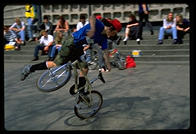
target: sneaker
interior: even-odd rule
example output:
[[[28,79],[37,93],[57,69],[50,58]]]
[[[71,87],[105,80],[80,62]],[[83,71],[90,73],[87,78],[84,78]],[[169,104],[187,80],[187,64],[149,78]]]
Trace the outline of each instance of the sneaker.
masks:
[[[159,39],[158,44],[163,44],[163,42],[164,41],[160,40]]]
[[[123,41],[124,41],[124,42],[128,40],[128,37],[125,37]]]
[[[30,73],[30,69],[32,65],[26,65],[23,69],[21,75],[21,81],[25,80],[25,79]]]
[[[96,65],[96,63],[92,61],[89,61],[88,64],[91,65]]]
[[[23,41],[21,41],[21,45],[25,45],[25,42]]]
[[[173,44],[177,44],[178,43],[177,39],[174,39],[173,42]]]
[[[33,57],[35,58],[31,60],[33,61],[36,61],[40,58],[37,57]]]
[[[30,42],[34,40],[31,38],[27,41]]]
[[[139,43],[140,45],[140,39],[139,38],[136,40],[138,45]]]
[[[127,45],[127,41],[124,41],[124,45]]]

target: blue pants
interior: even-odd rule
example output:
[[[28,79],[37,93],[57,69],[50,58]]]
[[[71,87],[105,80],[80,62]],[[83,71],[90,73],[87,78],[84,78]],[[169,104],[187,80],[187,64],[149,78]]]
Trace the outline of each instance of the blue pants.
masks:
[[[86,54],[84,54],[81,56],[81,60],[84,61],[88,62],[87,63],[91,61],[91,49],[87,49],[86,52]]]
[[[19,36],[22,41],[25,41],[25,31],[23,30],[15,34],[18,36]]]
[[[32,39],[33,37],[32,25],[33,19],[32,18],[28,18],[27,21],[28,25],[27,26],[28,37]]]
[[[34,57],[38,57],[39,51],[40,50],[42,50],[43,51],[45,47],[44,45],[38,44],[35,48],[34,53]],[[53,45],[49,47],[48,56],[50,56],[51,49],[53,46]]]
[[[176,27],[172,27],[171,29],[166,29],[162,27],[161,26],[159,34],[159,38],[157,39],[162,40],[163,40],[164,35],[165,33],[172,34],[173,39],[177,39],[177,32]]]
[[[56,45],[54,45],[51,47],[51,51],[49,56],[53,58],[55,57],[56,49]],[[61,48],[60,46],[58,49],[58,53],[61,49]]]

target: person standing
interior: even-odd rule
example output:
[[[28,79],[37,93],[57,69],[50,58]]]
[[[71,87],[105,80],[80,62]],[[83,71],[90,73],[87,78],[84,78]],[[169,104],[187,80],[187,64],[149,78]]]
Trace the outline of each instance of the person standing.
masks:
[[[32,28],[33,22],[34,24],[37,20],[36,19],[36,11],[35,13],[36,7],[31,4],[26,4],[25,7],[25,16],[27,19],[27,25],[28,23],[27,27],[28,35],[29,40],[27,41],[33,41],[33,32]]]
[[[145,21],[145,23],[144,23],[149,29],[151,33],[152,36],[154,34],[152,25],[151,24],[148,19],[149,17],[149,9],[147,4],[145,3],[140,3],[139,6],[139,33],[140,39],[142,39],[143,27],[144,25],[143,24],[143,18]]]

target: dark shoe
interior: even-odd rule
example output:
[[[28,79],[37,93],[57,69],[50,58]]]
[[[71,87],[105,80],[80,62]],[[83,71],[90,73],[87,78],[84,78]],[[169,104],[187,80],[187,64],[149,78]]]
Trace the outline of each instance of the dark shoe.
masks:
[[[122,39],[121,36],[119,36],[116,41],[116,44],[119,45]]]
[[[151,35],[154,35],[154,33],[155,32],[151,31]]]
[[[127,41],[124,41],[124,45],[127,45]]]
[[[72,95],[74,95],[79,91],[75,90],[75,84],[73,85],[72,86],[69,91],[69,93]]]
[[[36,61],[40,58],[36,57],[33,57],[35,58],[31,61]]]
[[[25,79],[30,73],[30,71],[31,65],[26,65],[23,69],[21,75],[21,81],[25,80]]]
[[[163,42],[164,41],[160,40],[159,39],[158,44],[163,44]]]
[[[173,44],[177,44],[178,43],[177,39],[174,39],[173,42]]]
[[[178,44],[183,44],[183,40],[178,40]]]
[[[55,59],[53,57],[49,57],[47,61],[53,61]]]

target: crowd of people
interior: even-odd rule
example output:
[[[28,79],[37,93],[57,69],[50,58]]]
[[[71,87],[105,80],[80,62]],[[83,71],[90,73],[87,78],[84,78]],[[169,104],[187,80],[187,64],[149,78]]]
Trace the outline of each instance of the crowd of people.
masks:
[[[76,33],[85,31],[80,29],[86,26],[91,26],[85,15],[81,15],[78,24],[71,30],[67,20],[65,20],[63,16],[60,16],[55,28],[53,28],[53,23],[49,21],[48,16],[43,16],[43,22],[38,24],[36,30],[39,34],[35,37],[33,37],[33,31],[32,26],[36,21],[36,14],[34,11],[34,6],[30,5],[26,5],[25,8],[26,10],[25,15],[27,19],[27,25],[25,25],[24,21],[21,21],[19,17],[15,19],[15,23],[9,27],[4,26],[4,36],[5,44],[9,42],[15,42],[15,50],[21,50],[21,45],[25,45],[26,39],[26,34],[25,30],[27,30],[28,42],[35,40],[35,41],[39,41],[34,50],[34,53],[32,61],[35,61],[39,59],[39,52],[41,49],[41,55],[48,55],[47,61],[54,61],[57,54],[62,50],[63,44],[69,40],[70,36],[72,36]],[[158,37],[158,44],[163,44],[163,39],[165,39],[167,35],[172,35],[173,40],[173,44],[182,44],[184,35],[190,31],[190,25],[188,20],[184,19],[182,15],[179,14],[174,17],[172,12],[170,12],[167,17],[168,18],[163,19],[163,25],[160,29]],[[123,41],[126,46],[128,39],[136,40],[139,45],[141,40],[143,39],[142,34],[144,25],[148,26],[151,35],[154,34],[152,26],[148,19],[150,11],[147,4],[139,4],[139,13],[138,11],[139,18],[139,22],[134,14],[129,14],[129,21],[125,29],[125,33]],[[104,46],[100,47],[100,44],[93,44],[89,47],[87,43],[83,43],[83,50],[85,55],[81,55],[81,59],[85,60],[89,64],[93,64],[91,56],[91,49],[88,48],[94,48],[98,52],[99,60],[99,67],[102,68],[107,64],[107,68],[103,70],[110,70],[111,68],[107,61],[108,61],[108,52],[106,51],[107,45],[107,41],[105,39],[101,41]],[[110,26],[114,19],[108,18],[103,18],[99,15],[95,18],[106,26]],[[116,40],[118,37],[122,38],[116,34],[108,37],[108,39],[113,38],[112,40]],[[98,34],[106,34],[107,30]],[[81,38],[80,36],[75,38]],[[102,61],[106,61],[105,63]]]

